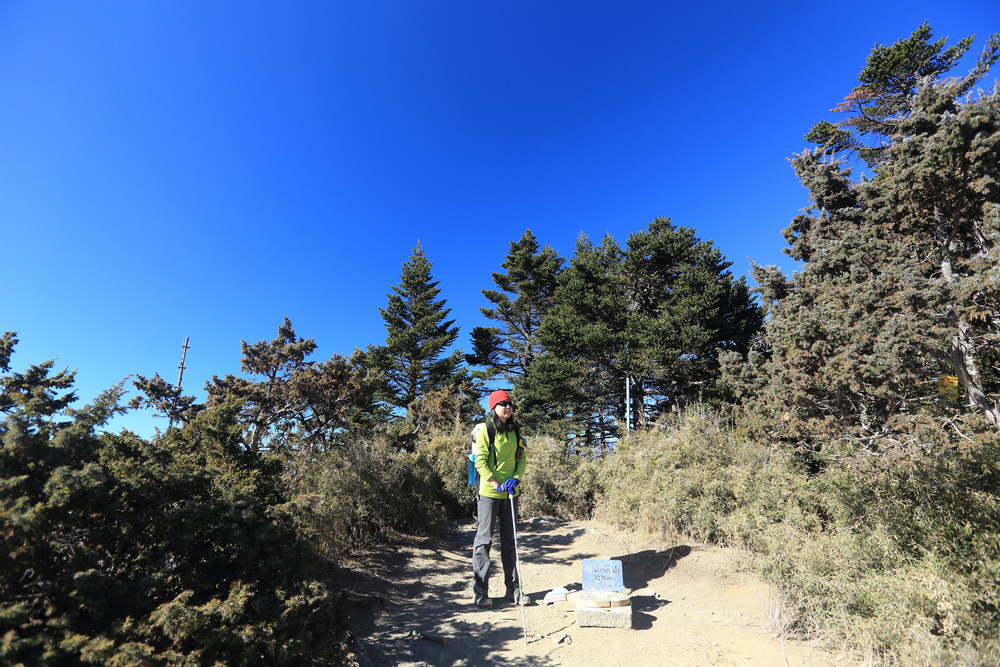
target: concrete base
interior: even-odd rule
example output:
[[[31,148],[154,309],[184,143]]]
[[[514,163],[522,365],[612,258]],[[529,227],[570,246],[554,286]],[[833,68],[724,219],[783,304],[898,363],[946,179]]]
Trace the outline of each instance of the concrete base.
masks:
[[[576,624],[580,627],[632,628],[632,606],[628,606],[605,608],[577,607],[575,613]]]

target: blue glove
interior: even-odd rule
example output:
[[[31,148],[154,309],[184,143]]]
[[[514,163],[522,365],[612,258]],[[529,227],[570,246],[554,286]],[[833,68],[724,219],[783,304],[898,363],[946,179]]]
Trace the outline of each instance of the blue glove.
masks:
[[[515,478],[510,478],[501,485],[500,490],[508,494],[512,494],[518,485],[518,480]]]

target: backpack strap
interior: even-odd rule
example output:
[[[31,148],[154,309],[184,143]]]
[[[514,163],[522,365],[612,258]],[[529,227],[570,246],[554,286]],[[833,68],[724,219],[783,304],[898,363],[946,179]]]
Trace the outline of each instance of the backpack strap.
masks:
[[[489,465],[489,457],[492,456],[493,461],[492,468],[495,470],[498,464],[497,451],[494,443],[496,434],[496,425],[489,419],[484,422],[488,435],[488,450],[487,465]],[[523,446],[518,426],[514,427],[516,442],[515,459],[521,458]]]
[[[489,465],[489,455],[492,455],[493,459],[493,469],[495,470],[498,464],[497,458],[497,454],[494,442],[496,434],[496,428],[492,420],[487,420],[485,422],[488,434],[488,450],[489,454],[487,460],[487,465]]]

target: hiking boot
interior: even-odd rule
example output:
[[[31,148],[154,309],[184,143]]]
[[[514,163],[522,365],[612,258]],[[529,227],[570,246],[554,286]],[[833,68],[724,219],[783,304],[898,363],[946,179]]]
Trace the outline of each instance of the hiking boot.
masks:
[[[529,598],[521,593],[520,587],[515,587],[507,590],[507,591],[503,599],[516,605],[525,605],[530,604]]]
[[[485,609],[489,609],[493,607],[493,603],[492,599],[487,595],[480,594],[476,594],[474,598],[475,604],[478,608]]]

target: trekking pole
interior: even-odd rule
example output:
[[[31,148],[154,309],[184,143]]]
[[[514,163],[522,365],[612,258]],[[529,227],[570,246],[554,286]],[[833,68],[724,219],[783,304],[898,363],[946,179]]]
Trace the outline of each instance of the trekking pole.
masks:
[[[514,539],[516,562],[516,566],[518,581],[518,591],[522,617],[522,623],[525,645],[528,643],[526,630],[526,626],[524,606],[524,582],[521,573],[517,541],[516,518],[514,503],[514,497],[513,493],[509,493],[509,497],[512,515],[512,524]]]

